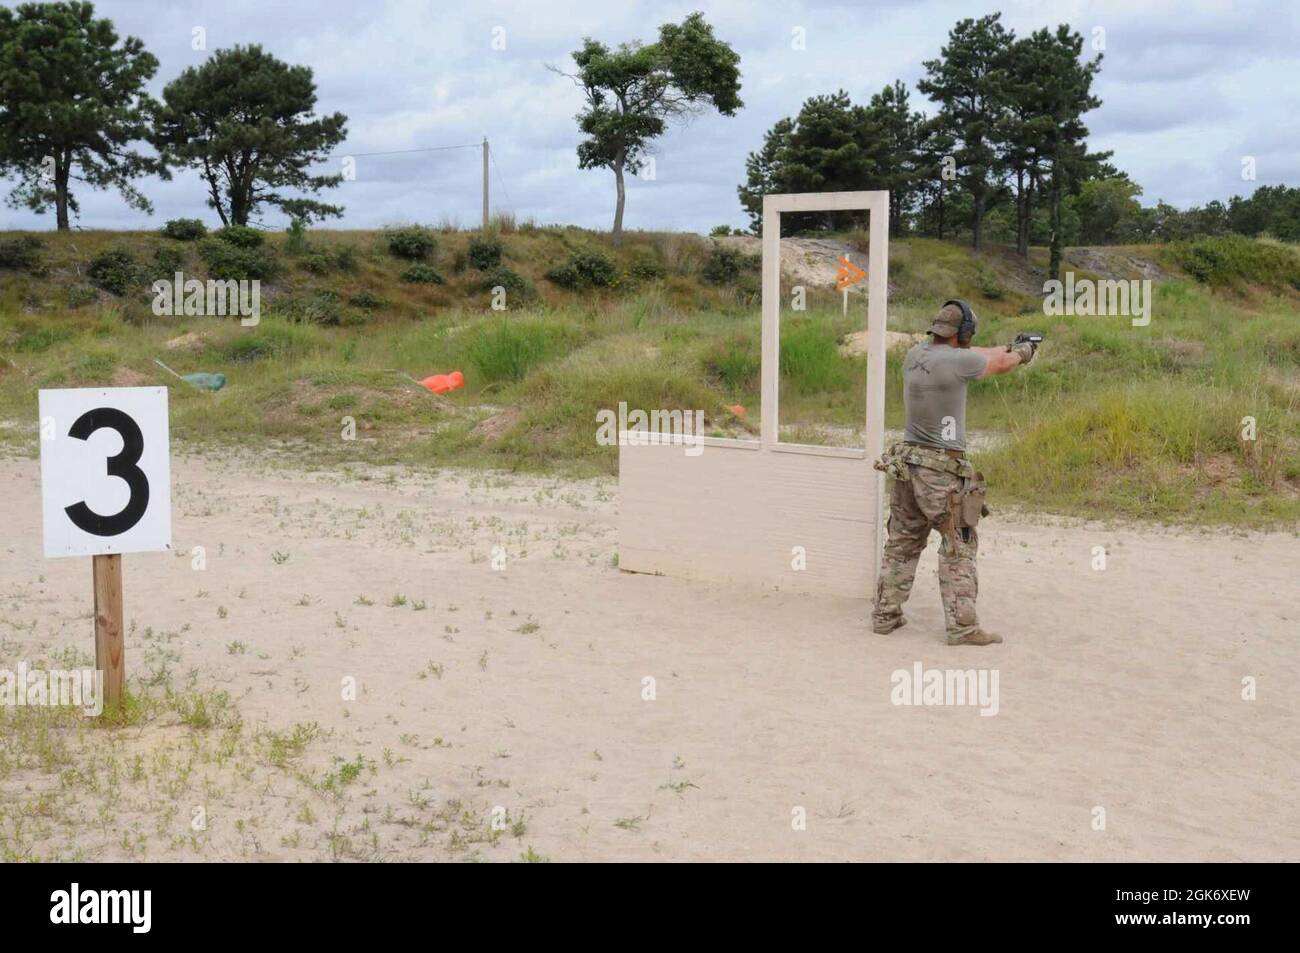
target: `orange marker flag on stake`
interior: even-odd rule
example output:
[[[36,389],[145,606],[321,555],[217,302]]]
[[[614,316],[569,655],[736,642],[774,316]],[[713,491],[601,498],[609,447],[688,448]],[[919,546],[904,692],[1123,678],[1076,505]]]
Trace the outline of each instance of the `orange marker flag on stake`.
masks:
[[[837,290],[844,291],[866,277],[866,272],[852,263],[846,254],[839,259],[839,269],[837,275]]]

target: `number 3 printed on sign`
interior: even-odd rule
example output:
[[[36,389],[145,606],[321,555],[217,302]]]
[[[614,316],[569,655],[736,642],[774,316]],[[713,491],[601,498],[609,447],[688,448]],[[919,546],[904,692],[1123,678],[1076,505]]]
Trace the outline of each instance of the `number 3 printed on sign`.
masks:
[[[83,501],[66,507],[65,511],[72,522],[85,532],[102,537],[116,536],[129,530],[138,523],[148,508],[150,489],[145,473],[137,466],[143,452],[144,444],[141,430],[133,418],[118,408],[100,407],[86,412],[77,419],[68,432],[68,436],[84,441],[100,429],[112,429],[121,436],[123,443],[121,451],[107,460],[106,471],[108,476],[120,478],[126,482],[130,491],[128,502],[118,513],[108,516],[97,514]]]

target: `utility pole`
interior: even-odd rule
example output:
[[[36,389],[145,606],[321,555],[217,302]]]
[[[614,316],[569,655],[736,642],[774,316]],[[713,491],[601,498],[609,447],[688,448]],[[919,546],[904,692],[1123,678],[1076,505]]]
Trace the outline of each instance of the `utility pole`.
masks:
[[[485,136],[482,143],[483,182],[482,187],[482,230],[486,232],[489,225],[489,143]]]

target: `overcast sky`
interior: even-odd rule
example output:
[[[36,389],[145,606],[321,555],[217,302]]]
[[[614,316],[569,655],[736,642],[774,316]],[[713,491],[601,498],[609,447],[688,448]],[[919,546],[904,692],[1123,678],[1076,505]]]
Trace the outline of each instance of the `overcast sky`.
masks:
[[[586,35],[608,43],[656,38],[658,26],[698,9],[741,57],[743,108],[734,119],[710,114],[670,131],[656,146],[655,180],[629,183],[626,224],[630,228],[705,230],[717,224],[747,225],[736,198],[746,156],[778,118],[794,115],[806,98],[844,88],[858,103],[899,77],[912,88],[913,108],[933,109],[914,89],[925,59],[936,56],[956,20],[1002,9],[1004,24],[1020,33],[1063,22],[1104,43],[1104,62],[1096,91],[1104,105],[1087,116],[1093,148],[1114,150],[1113,162],[1141,184],[1147,205],[1160,198],[1181,207],[1250,192],[1257,184],[1300,184],[1300,6],[1288,0],[1104,0],[1005,0],[1000,4],[937,1],[836,3],[789,0],[664,2],[404,0],[224,0],[100,0],[97,12],[114,20],[121,34],[139,36],[160,62],[152,93],[217,48],[256,41],[289,63],[310,65],[318,82],[318,110],[347,114],[349,135],[340,156],[490,141],[496,163],[491,175],[492,207],[526,219],[607,228],[613,218],[614,188],[610,171],[577,169],[579,90],[545,66],[573,67],[569,55]],[[356,159],[356,178],[323,197],[346,207],[341,227],[374,227],[401,222],[477,224],[480,206],[481,157],[473,148]],[[79,191],[84,228],[149,228],[177,216],[217,221],[196,173],[182,171],[171,181],[144,180],[142,187],[156,207],[151,218],[126,207],[114,192]],[[52,228],[53,218],[3,207],[3,228]],[[1242,181],[1242,157],[1255,157],[1257,182]],[[206,51],[193,49],[196,27],[205,33]],[[261,221],[278,226],[284,219],[270,212]],[[792,41],[798,28],[806,39],[801,50]],[[493,50],[494,30],[506,48]]]

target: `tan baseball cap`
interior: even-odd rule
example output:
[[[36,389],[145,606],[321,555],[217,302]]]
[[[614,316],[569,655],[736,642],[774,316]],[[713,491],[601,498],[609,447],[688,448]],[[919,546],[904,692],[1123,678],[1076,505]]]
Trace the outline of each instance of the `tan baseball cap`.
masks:
[[[940,337],[947,338],[958,334],[962,319],[962,309],[954,304],[947,304],[939,312],[928,329],[928,333],[934,334]]]

